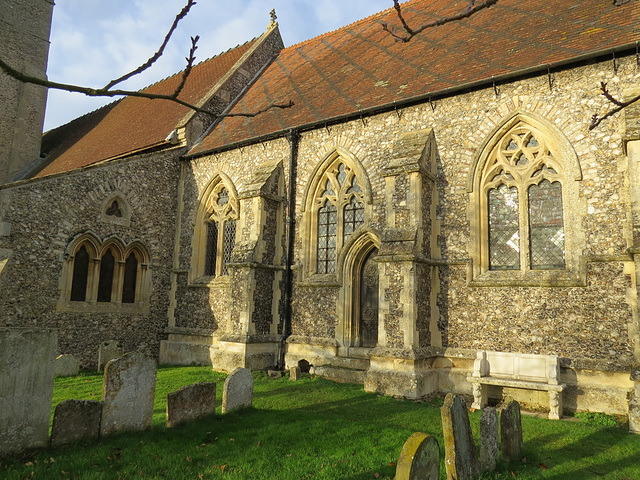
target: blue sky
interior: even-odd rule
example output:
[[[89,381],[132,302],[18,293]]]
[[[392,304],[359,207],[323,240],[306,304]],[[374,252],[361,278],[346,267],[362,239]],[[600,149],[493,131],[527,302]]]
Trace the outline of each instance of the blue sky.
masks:
[[[48,78],[53,81],[96,87],[100,87],[144,62],[157,50],[174,18],[187,0],[57,0],[54,9],[48,70]],[[392,6],[391,0],[199,0],[187,17],[180,24],[162,58],[147,71],[123,84],[121,88],[138,89],[155,82],[183,69],[190,44],[189,36],[201,36],[196,54],[198,62],[227,50],[263,33],[270,20],[269,11],[275,7],[285,46],[289,46],[343,26]],[[53,90],[49,92],[45,120],[45,131],[60,125],[112,101],[107,98],[92,98],[79,94]]]

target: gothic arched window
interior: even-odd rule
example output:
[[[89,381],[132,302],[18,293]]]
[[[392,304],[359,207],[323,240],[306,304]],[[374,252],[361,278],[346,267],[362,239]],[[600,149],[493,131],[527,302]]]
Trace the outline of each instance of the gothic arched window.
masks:
[[[146,308],[150,291],[147,273],[149,258],[145,248],[137,241],[127,247],[118,239],[113,237],[101,243],[93,234],[84,234],[75,239],[69,247],[70,254],[63,270],[63,292],[60,304],[61,308],[67,310],[79,309],[87,312],[95,310],[102,311],[110,311],[121,308],[122,304],[133,304],[131,308]]]
[[[204,196],[204,200],[198,214],[198,221],[194,238],[194,252],[192,280],[202,277],[216,277],[229,275],[228,269],[236,239],[236,224],[238,217],[238,202],[232,188],[228,186],[226,181],[218,178],[211,183]]]
[[[486,269],[491,270],[517,270],[521,271],[559,269],[565,269],[565,233],[563,213],[563,179],[561,164],[555,157],[541,132],[525,124],[519,124],[504,135],[495,146],[488,157],[481,179],[483,221],[486,230],[484,251],[486,255]]]
[[[336,260],[339,252],[356,229],[364,224],[365,214],[363,192],[355,172],[347,166],[344,162],[338,161],[325,171],[319,184],[320,186],[314,202],[316,214],[316,272],[322,274],[332,274],[336,272]]]

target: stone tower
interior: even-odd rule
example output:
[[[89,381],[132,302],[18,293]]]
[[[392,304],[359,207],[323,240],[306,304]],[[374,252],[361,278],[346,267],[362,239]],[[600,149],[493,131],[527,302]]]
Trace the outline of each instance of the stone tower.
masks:
[[[20,179],[21,173],[39,159],[47,91],[44,87],[19,82],[0,71],[0,185]],[[53,0],[0,0],[0,11],[2,15],[0,22],[0,57],[9,65],[26,74],[45,79],[49,47],[49,39],[53,6]]]

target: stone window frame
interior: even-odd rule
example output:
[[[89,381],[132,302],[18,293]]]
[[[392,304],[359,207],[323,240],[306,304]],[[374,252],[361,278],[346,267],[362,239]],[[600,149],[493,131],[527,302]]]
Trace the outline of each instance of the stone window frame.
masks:
[[[58,311],[69,312],[103,313],[118,312],[142,313],[149,310],[151,288],[150,269],[150,259],[147,248],[140,241],[136,240],[127,245],[124,241],[117,237],[111,236],[102,241],[95,235],[91,233],[83,233],[73,239],[66,249],[60,285],[61,295],[57,308]],[[75,255],[84,245],[89,255],[89,262],[86,283],[86,296],[84,300],[71,300],[75,260]],[[110,301],[98,301],[98,291],[101,261],[105,253],[110,250],[115,259],[114,270],[111,280],[111,292]],[[134,298],[134,302],[126,303],[122,302],[126,261],[132,253],[136,257],[137,263]]]
[[[488,135],[475,156],[471,166],[467,191],[470,199],[471,252],[471,264],[468,281],[471,286],[582,286],[586,284],[586,272],[581,257],[585,242],[581,225],[586,212],[586,205],[579,195],[582,178],[582,172],[577,154],[564,134],[551,122],[539,115],[528,112],[515,111]],[[522,233],[529,231],[520,224],[521,240],[521,264],[519,270],[489,270],[489,261],[488,191],[501,182],[495,180],[491,166],[496,150],[504,139],[516,130],[530,130],[545,143],[551,154],[553,167],[556,172],[552,180],[546,173],[541,176],[549,181],[560,182],[562,189],[562,213],[564,221],[565,265],[563,269],[531,269],[529,262],[530,254],[528,238],[522,240]],[[528,195],[528,187],[535,182],[529,177],[510,183],[517,184],[519,195]],[[528,218],[528,212],[520,212],[520,223]]]
[[[129,227],[130,225],[132,208],[122,192],[117,191],[112,193],[107,197],[106,197],[101,206],[99,220],[104,223]],[[108,213],[114,202],[117,202],[119,210],[121,211],[121,216],[118,216]]]
[[[336,284],[342,281],[346,248],[365,231],[369,229],[369,223],[372,216],[372,191],[369,179],[362,164],[354,154],[342,147],[335,147],[316,165],[310,176],[303,194],[301,235],[303,239],[303,247],[300,260],[301,267],[300,271],[301,281],[322,284]],[[335,273],[317,273],[318,217],[318,210],[323,205],[322,194],[325,189],[327,180],[332,181],[330,177],[337,171],[341,162],[349,169],[349,173],[345,181],[348,185],[354,175],[362,191],[360,198],[364,206],[364,223],[350,234],[350,238],[344,241],[342,215],[343,209],[350,202],[352,194],[336,198],[336,207],[338,214],[338,222],[336,236],[336,264]],[[338,190],[334,184],[334,193]]]
[[[189,284],[200,285],[206,284],[213,285],[228,282],[229,274],[222,272],[224,252],[224,224],[228,219],[236,222],[234,245],[237,241],[239,233],[240,206],[237,191],[231,179],[221,172],[217,172],[209,182],[198,199],[198,209],[196,214],[192,247],[191,267],[189,271]],[[208,234],[208,223],[213,220],[218,221],[218,232],[216,268],[216,275],[205,275],[205,265]],[[224,188],[228,192],[229,202],[223,206],[218,205],[217,201],[220,193]]]

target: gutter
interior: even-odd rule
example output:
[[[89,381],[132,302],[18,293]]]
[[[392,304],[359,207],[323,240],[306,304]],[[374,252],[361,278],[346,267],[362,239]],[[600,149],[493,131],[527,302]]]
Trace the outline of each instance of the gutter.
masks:
[[[543,64],[523,69],[497,76],[462,84],[404,99],[325,119],[281,130],[271,133],[192,154],[187,153],[183,157],[186,161],[271,140],[282,137],[289,132],[294,131],[298,134],[315,129],[359,119],[447,97],[464,91],[477,90],[509,81],[524,77],[535,76],[543,73],[550,74],[552,70],[562,69],[591,60],[605,61],[609,57],[614,61],[616,53],[625,52],[626,55],[637,54],[640,40],[634,42],[577,56],[550,64]]]

